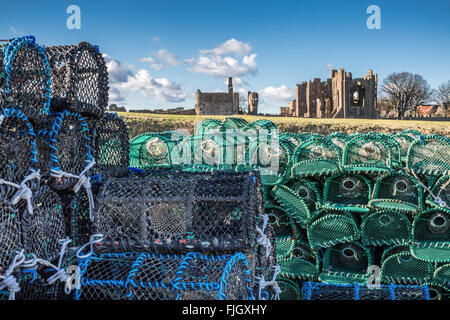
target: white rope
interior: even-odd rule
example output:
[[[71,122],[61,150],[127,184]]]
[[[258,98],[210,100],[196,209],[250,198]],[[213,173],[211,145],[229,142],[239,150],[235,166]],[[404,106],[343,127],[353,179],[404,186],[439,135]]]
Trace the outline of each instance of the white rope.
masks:
[[[31,200],[32,196],[32,192],[30,188],[25,184],[29,181],[35,179],[39,180],[41,176],[38,170],[31,169],[31,173],[25,177],[23,181],[19,184],[7,181],[3,179],[0,179],[0,184],[8,185],[14,187],[18,189],[14,196],[12,198],[10,204],[15,205],[21,200],[25,200],[27,203],[27,209],[30,215],[33,215],[33,208]]]
[[[93,160],[87,162],[86,160],[87,164],[83,171],[78,175],[76,175],[59,170],[51,169],[50,176],[59,178],[63,177],[79,179],[73,188],[74,193],[78,193],[82,185],[86,191],[88,198],[89,208],[89,212],[90,220],[94,222],[93,212],[93,208],[95,208],[94,199],[91,188],[90,177],[86,177],[86,173],[97,163]]]
[[[94,251],[94,244],[103,241],[103,234],[94,234],[90,236],[90,240],[87,243],[80,247],[76,254],[77,258],[81,259],[85,259],[89,257]],[[86,254],[83,255],[82,253],[83,249],[84,249],[89,246],[90,246],[90,251]]]
[[[266,257],[268,257],[269,256],[272,245],[270,241],[270,240],[265,233],[265,229],[266,229],[269,218],[267,214],[263,214],[262,216],[263,220],[263,225],[260,229],[257,225],[256,228],[256,232],[259,234],[256,239],[258,244],[266,248]]]
[[[261,293],[263,289],[269,286],[273,287],[274,293],[274,300],[279,300],[280,298],[279,296],[281,292],[281,290],[277,282],[276,283],[276,279],[281,270],[280,266],[278,265],[277,264],[274,268],[274,273],[271,281],[265,281],[264,276],[263,274],[261,277],[257,277],[255,278],[259,279],[258,285],[259,283],[258,294],[258,298],[259,300],[263,300]]]
[[[0,126],[1,126],[5,118],[5,116],[4,115],[0,115]]]
[[[9,292],[9,300],[15,300],[15,294],[21,290],[16,278],[12,274],[16,268],[17,268],[25,262],[24,250],[20,250],[14,258],[11,264],[4,274],[5,275],[0,275],[0,290],[7,289]]]
[[[445,184],[442,186],[437,196],[435,196],[431,190],[421,181],[413,170],[411,170],[411,172],[418,182],[432,197],[435,203],[442,207],[450,209],[450,207],[440,196],[441,193],[446,187],[450,182],[450,180]]]

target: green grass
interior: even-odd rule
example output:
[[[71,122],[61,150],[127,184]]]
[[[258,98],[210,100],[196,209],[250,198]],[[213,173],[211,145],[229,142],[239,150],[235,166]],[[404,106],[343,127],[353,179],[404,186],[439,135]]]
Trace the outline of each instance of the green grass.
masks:
[[[274,122],[281,132],[309,132],[314,133],[329,134],[337,131],[345,133],[377,131],[387,133],[395,131],[400,131],[408,129],[414,129],[426,134],[440,134],[446,136],[450,136],[450,121],[428,121],[406,120],[366,119],[317,119],[286,117],[275,117],[249,116],[235,116],[243,118],[249,122],[259,119],[268,119]],[[169,130],[184,129],[193,134],[195,122],[210,118],[222,120],[230,116],[202,116],[180,115],[155,114],[141,113],[127,113],[121,112],[119,114],[127,124],[129,129],[130,138],[144,132],[161,132]]]

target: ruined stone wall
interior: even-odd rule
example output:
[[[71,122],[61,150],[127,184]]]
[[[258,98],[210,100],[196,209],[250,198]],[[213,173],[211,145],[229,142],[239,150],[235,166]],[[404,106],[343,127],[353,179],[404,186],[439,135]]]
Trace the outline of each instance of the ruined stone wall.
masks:
[[[252,92],[248,91],[248,113],[252,115],[256,115],[258,114],[258,110],[259,96],[257,92]]]

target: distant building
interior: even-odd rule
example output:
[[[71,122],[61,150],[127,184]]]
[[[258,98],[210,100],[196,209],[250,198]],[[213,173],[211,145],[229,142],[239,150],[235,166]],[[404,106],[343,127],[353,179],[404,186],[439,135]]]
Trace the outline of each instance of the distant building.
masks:
[[[422,104],[424,105],[417,106],[415,110],[415,116],[418,117],[431,117],[436,116],[437,113],[439,108],[439,105],[435,104]]]
[[[196,115],[231,115],[239,113],[239,93],[234,93],[233,90],[232,78],[230,77],[228,80],[228,93],[218,92],[207,92],[203,93],[198,89],[196,93],[196,97],[195,112]]]
[[[353,79],[352,74],[342,69],[338,70],[331,70],[329,80],[321,81],[318,77],[311,81],[301,83],[296,85],[296,99],[291,102],[287,108],[292,111],[283,110],[279,112],[287,113],[291,112],[292,116],[312,118],[375,118],[379,117],[376,107],[377,99],[377,89],[378,75],[369,70],[367,75],[360,78]]]
[[[248,114],[253,115],[257,115],[258,113],[258,108],[259,96],[257,92],[254,92],[248,91]]]

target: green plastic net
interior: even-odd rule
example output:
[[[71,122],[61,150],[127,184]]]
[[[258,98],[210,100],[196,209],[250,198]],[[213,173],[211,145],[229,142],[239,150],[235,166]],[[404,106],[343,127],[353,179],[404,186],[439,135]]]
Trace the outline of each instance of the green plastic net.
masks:
[[[367,215],[362,218],[361,229],[361,242],[366,245],[379,246],[404,244],[408,244],[410,241],[410,236],[412,228],[411,219],[407,213],[389,210],[381,210],[374,212]]]
[[[450,139],[439,135],[430,135],[428,136],[420,136],[420,139],[414,141],[410,147],[407,159],[407,169],[417,174],[426,175],[446,175],[450,174]]]

